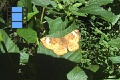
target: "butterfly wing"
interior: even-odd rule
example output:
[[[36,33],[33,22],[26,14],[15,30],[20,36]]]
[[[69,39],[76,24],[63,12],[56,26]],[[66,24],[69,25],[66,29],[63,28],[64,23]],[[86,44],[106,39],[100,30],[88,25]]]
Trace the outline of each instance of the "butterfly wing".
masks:
[[[79,49],[79,44],[78,43],[80,40],[80,35],[79,30],[75,30],[65,36],[63,37],[66,39],[67,43],[67,47],[69,51],[74,51],[78,49]]]
[[[73,42],[69,41],[68,46],[68,50],[71,51],[77,51],[75,50],[79,49],[79,44],[76,42],[75,42],[71,41]]]
[[[66,41],[62,38],[51,38],[51,42],[49,42],[53,45],[53,49],[52,49],[55,54],[58,55],[62,55],[66,53],[67,53],[67,46]]]
[[[62,55],[66,53],[67,53],[67,45],[65,40],[63,39],[65,38],[47,38],[45,37],[40,39],[43,45],[47,48],[53,50],[53,52],[57,55]]]
[[[50,45],[50,39],[48,37],[44,37],[39,40],[42,42],[43,46],[44,46],[49,49],[53,50],[53,47],[51,43]]]

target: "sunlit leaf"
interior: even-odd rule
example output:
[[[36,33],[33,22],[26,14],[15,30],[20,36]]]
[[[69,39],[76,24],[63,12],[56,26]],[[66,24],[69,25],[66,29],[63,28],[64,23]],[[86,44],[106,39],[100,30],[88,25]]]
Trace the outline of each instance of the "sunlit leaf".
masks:
[[[85,13],[97,15],[102,16],[100,17],[107,21],[111,22],[115,22],[114,21],[117,17],[117,16],[113,14],[113,13],[106,10],[101,7],[90,5],[92,6],[87,6],[79,9],[78,12],[81,13]]]
[[[65,21],[62,21],[61,17],[59,17],[55,19],[51,19],[47,17],[45,17],[45,18],[49,24],[49,28],[50,28],[49,34],[51,34],[58,31],[65,29],[67,27],[68,21],[66,18]]]
[[[0,29],[1,40],[3,41],[8,52],[9,53],[19,53],[19,49],[15,43],[10,39],[4,30]],[[3,53],[5,52],[5,51],[1,43],[0,44],[0,48]]]
[[[20,52],[20,63],[24,64],[27,63],[28,63],[29,57],[29,55],[28,54],[24,52]]]
[[[53,7],[57,6],[57,5],[55,1],[47,0],[31,0],[32,3],[39,6],[46,7],[51,4]]]
[[[110,60],[114,63],[120,63],[120,56],[117,56],[113,57],[109,57]]]
[[[73,70],[70,71],[67,75],[68,80],[87,80],[88,77],[87,76],[85,73],[80,67],[76,66]]]
[[[111,46],[116,47],[118,47],[120,50],[120,38],[116,38],[118,39],[114,39],[108,42]]]
[[[113,0],[89,0],[87,3],[88,6],[92,5],[96,6],[94,5],[99,6],[100,6],[108,4],[113,2]]]
[[[26,29],[17,29],[17,33],[20,37],[24,38],[27,42],[31,43],[35,43],[37,39],[37,33],[32,29],[28,29],[30,28]]]

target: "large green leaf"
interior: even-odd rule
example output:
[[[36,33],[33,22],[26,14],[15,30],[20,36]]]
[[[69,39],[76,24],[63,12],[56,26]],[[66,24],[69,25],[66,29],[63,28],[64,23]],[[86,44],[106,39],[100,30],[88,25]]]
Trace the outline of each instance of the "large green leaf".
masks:
[[[68,80],[87,80],[88,77],[87,76],[83,70],[78,66],[77,66],[67,74],[67,76]]]
[[[1,37],[0,36],[1,39],[0,40],[4,42],[5,44],[6,50],[7,48],[8,53],[19,53],[19,49],[15,43],[10,39],[4,30],[0,29],[0,33]],[[5,52],[5,51],[1,43],[0,44],[0,48],[3,53]]]
[[[91,5],[98,6],[107,5],[105,4],[111,3],[114,1],[112,0],[89,0],[87,4],[89,7]]]
[[[31,43],[35,43],[37,39],[37,34],[33,29],[27,28],[29,29],[17,29],[17,34],[23,38],[28,42]]]
[[[117,56],[113,57],[109,57],[110,60],[114,63],[120,63],[120,56]]]
[[[58,31],[56,31],[58,30],[54,31],[55,32],[46,36],[50,37],[62,37],[67,34],[78,28],[78,26],[74,23],[73,23],[66,29],[62,30],[62,29]],[[52,30],[54,29],[51,29],[50,32],[53,32]]]
[[[32,3],[39,6],[46,7],[51,4],[53,7],[57,6],[57,3],[55,1],[47,0],[31,0]]]
[[[116,38],[118,39],[114,39],[108,42],[112,47],[118,47],[120,50],[120,38]]]
[[[79,9],[78,12],[81,13],[85,13],[97,15],[101,16],[104,20],[111,22],[115,22],[113,21],[117,19],[115,18],[119,18],[111,12],[110,12],[106,10],[101,7],[90,5],[92,6],[87,6]]]
[[[49,34],[51,34],[57,31],[59,31],[65,29],[66,25],[67,27],[68,21],[66,18],[65,21],[62,21],[61,17],[59,17],[55,19],[51,19],[47,17],[45,17],[45,18],[49,24],[49,28],[50,28]]]

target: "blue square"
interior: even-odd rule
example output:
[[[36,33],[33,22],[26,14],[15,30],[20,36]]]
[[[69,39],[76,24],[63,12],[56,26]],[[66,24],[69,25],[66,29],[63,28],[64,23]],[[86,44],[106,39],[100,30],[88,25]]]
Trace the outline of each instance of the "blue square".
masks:
[[[12,22],[12,28],[22,28],[22,22]]]
[[[12,7],[12,12],[22,12],[22,7]]]
[[[12,13],[12,21],[22,21],[22,13]]]

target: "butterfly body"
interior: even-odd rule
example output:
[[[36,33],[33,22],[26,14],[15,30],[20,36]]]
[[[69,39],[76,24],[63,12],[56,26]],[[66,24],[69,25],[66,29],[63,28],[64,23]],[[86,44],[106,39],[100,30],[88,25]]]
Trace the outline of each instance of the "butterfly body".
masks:
[[[69,33],[63,37],[59,38],[56,38],[44,37],[40,39],[43,45],[47,48],[51,50],[53,50],[53,52],[57,55],[63,55],[67,53],[69,51],[74,51],[78,49],[79,49],[79,44],[78,43],[80,39],[80,35],[79,30],[75,30],[73,31],[70,33]]]

